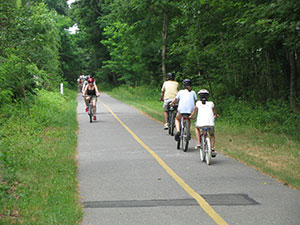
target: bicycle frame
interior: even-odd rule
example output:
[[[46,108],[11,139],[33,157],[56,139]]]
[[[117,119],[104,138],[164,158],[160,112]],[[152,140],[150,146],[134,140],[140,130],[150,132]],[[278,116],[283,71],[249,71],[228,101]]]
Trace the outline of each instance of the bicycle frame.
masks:
[[[92,123],[93,119],[93,114],[94,116],[93,109],[93,105],[92,96],[90,96],[89,95],[88,109],[88,114],[90,119],[90,123]],[[88,96],[83,96],[84,98],[88,97]]]

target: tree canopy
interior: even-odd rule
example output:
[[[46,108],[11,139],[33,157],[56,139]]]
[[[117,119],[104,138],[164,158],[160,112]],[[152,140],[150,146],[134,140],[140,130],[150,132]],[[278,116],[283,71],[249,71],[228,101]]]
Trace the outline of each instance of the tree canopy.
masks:
[[[16,0],[8,1],[0,0],[1,9],[0,80],[0,95],[1,101],[19,97],[32,92],[38,87],[51,88],[57,81],[75,82],[80,73],[91,74],[100,81],[116,85],[124,84],[131,85],[151,84],[160,87],[168,72],[174,72],[178,81],[189,77],[196,86],[208,88],[218,98],[233,98],[262,103],[272,100],[289,102],[293,112],[299,112],[300,28],[300,2],[296,0],[254,0],[250,1],[234,0],[181,0],[177,1],[163,0],[76,0],[69,9],[66,0]],[[75,34],[70,34],[66,29],[76,23],[79,29]]]

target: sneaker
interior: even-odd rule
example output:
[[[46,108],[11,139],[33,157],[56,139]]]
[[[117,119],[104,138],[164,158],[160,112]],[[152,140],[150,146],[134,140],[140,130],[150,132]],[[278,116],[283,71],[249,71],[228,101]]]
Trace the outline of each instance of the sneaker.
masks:
[[[179,141],[180,136],[180,132],[178,131],[175,136],[175,140],[178,141]]]
[[[164,130],[167,130],[169,127],[167,122],[165,125],[164,123]]]
[[[94,116],[93,119],[96,120],[96,116]]]
[[[195,147],[195,149],[201,149],[201,145],[199,144],[198,143]]]
[[[88,107],[86,107],[85,110],[85,112],[88,112]]]
[[[216,148],[212,148],[211,150],[212,152],[212,156],[213,158],[216,157],[217,153],[218,152],[214,149]]]

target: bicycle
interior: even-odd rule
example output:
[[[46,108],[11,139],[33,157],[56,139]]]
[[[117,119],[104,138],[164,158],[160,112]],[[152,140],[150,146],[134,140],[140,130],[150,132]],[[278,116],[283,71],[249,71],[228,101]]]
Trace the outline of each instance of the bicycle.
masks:
[[[177,149],[178,149],[182,148],[184,152],[186,152],[188,148],[190,137],[190,122],[189,118],[190,114],[182,114],[181,120],[180,123],[180,136],[177,142]]]
[[[93,117],[93,107],[92,98],[89,99],[88,110],[88,114],[90,119],[90,123],[92,123]]]
[[[90,119],[90,123],[92,123],[94,114],[93,111],[93,104],[92,97],[91,95],[88,103],[88,111],[87,112]],[[83,96],[85,98],[88,96]]]
[[[204,127],[199,131],[201,132],[200,137],[201,142],[200,153],[200,159],[202,162],[206,161],[206,164],[209,165],[211,164],[211,160],[212,154],[211,148],[210,139],[207,134],[210,129],[209,127]],[[201,131],[202,129],[202,133]]]
[[[179,104],[175,104],[173,107],[169,102],[168,107],[168,119],[169,127],[168,129],[169,135],[173,136],[174,135],[175,121],[178,105]]]

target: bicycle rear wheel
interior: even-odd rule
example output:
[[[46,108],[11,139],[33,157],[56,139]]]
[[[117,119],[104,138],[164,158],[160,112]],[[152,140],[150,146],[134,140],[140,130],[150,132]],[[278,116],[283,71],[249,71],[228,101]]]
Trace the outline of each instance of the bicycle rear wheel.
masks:
[[[210,140],[207,136],[206,141],[206,155],[205,160],[206,158],[206,164],[209,165],[211,164],[211,149]]]
[[[188,127],[188,123],[186,120],[184,124],[183,140],[183,151],[186,152],[187,152],[188,147],[189,143],[189,136]]]
[[[172,121],[172,114],[173,116],[172,111],[169,111],[168,114],[168,121],[169,125],[168,129],[169,135],[173,136],[171,128],[172,129],[171,127]]]
[[[171,136],[175,135],[174,134],[175,125],[176,111],[173,111],[172,115],[172,119],[171,122],[172,120],[171,125]]]
[[[181,139],[181,138],[180,136],[177,142],[177,149],[180,149]]]
[[[182,140],[181,141],[182,135],[182,129],[180,129],[180,135],[177,141],[177,149],[180,149],[181,148]],[[176,137],[176,136],[175,135],[175,137]]]
[[[201,141],[200,156],[200,160],[203,162],[205,159],[205,153],[204,149],[205,145],[205,140],[203,134],[201,137]]]

